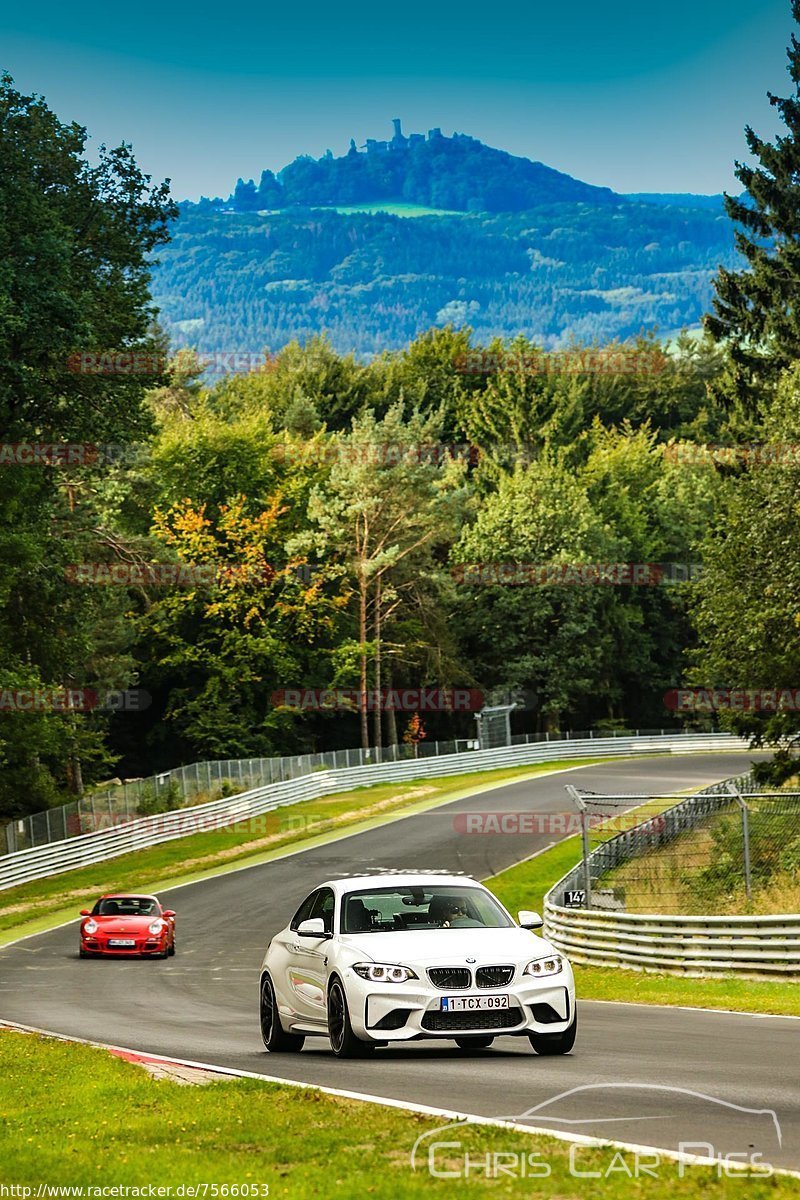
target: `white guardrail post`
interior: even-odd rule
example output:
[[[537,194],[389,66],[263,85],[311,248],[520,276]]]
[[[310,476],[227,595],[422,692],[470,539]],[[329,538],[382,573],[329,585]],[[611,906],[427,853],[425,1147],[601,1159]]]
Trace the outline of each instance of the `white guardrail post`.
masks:
[[[0,891],[19,884],[106,860],[136,850],[203,831],[217,829],[291,804],[380,782],[398,782],[501,768],[587,758],[748,749],[748,742],[729,734],[669,734],[609,738],[575,739],[533,743],[346,768],[317,771],[205,804],[121,821],[104,829],[0,856]]]

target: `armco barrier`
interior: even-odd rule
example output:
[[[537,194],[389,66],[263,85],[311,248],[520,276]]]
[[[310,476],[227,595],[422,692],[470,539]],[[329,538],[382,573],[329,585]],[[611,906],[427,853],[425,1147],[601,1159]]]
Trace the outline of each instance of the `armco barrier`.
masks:
[[[768,916],[710,916],[706,917],[623,913],[600,910],[571,910],[555,905],[548,899],[545,904],[545,935],[575,963],[674,973],[690,976],[723,976],[738,974],[747,977],[800,977],[800,914]]]
[[[701,916],[652,913],[631,913],[599,908],[568,908],[559,902],[565,891],[582,888],[585,879],[583,863],[578,863],[547,892],[544,904],[544,934],[575,963],[691,976],[722,977],[737,975],[747,978],[800,978],[800,914]],[[589,856],[590,878],[595,879],[628,857],[627,843],[635,834],[635,828],[597,847]],[[711,813],[719,803],[732,797],[716,785],[660,814],[684,819],[687,807],[697,800],[701,819]]]
[[[381,782],[393,782],[475,772],[488,769],[600,757],[747,749],[747,742],[728,734],[671,734],[660,736],[598,738],[522,745],[320,772],[193,807],[138,818],[114,827],[0,857],[0,889],[85,866],[206,829],[223,827],[298,802]]]
[[[425,740],[413,746],[397,742],[380,748],[354,748],[279,756],[205,761],[186,764],[147,777],[114,782],[102,788],[94,789],[70,802],[8,821],[0,829],[0,856],[57,842],[172,808],[204,804],[212,800],[303,777],[314,771],[347,769],[360,766],[455,754],[479,748],[472,738],[450,740]],[[519,745],[579,740],[603,735],[570,731],[513,734],[510,744]],[[662,728],[621,730],[605,736],[623,737],[664,735],[669,731]],[[503,738],[485,742],[484,749],[506,742]]]

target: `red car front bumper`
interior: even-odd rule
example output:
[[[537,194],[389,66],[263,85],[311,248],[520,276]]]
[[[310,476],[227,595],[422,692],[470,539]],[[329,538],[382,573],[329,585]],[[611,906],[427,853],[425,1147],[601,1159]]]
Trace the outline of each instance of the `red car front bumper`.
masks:
[[[158,937],[133,937],[125,940],[133,941],[134,945],[121,946],[108,944],[116,939],[112,937],[102,937],[94,936],[81,938],[80,947],[83,953],[89,955],[119,957],[162,955],[168,950],[170,943],[169,934]]]

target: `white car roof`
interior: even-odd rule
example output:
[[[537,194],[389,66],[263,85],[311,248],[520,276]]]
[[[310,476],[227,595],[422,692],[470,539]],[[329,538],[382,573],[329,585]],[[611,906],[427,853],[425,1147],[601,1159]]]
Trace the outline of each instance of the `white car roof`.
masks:
[[[367,887],[453,886],[461,887],[465,886],[484,887],[470,876],[431,872],[401,873],[388,872],[368,874],[327,881],[319,886],[328,886],[339,894],[362,890]]]

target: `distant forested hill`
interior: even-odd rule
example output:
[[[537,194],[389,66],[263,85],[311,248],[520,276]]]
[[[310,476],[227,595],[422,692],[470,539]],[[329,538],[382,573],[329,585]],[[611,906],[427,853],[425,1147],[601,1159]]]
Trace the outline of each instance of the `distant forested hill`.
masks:
[[[722,193],[709,195],[690,193],[635,193],[624,196],[628,200],[653,204],[694,208],[705,208],[712,209],[719,213],[724,213],[724,197]]]
[[[301,155],[276,176],[264,170],[259,185],[240,179],[229,201],[239,212],[290,206],[349,205],[387,201],[404,201],[429,207],[470,212],[519,212],[546,203],[567,201],[597,204],[614,202],[615,196],[611,189],[592,186],[542,164],[488,146],[462,133],[445,138],[438,129],[430,131],[426,139],[422,134],[402,135],[397,121],[395,137],[388,141],[368,140],[365,152],[359,152],[353,141],[347,155],[338,157],[328,154],[318,160]]]
[[[697,323],[710,302],[712,279],[720,263],[735,264],[731,224],[716,203],[683,202],[683,197],[625,198],[459,135],[447,139],[435,131],[426,139],[396,138],[338,158],[297,159],[277,176],[264,171],[259,185],[240,181],[230,199],[184,204],[171,241],[154,270],[153,291],[174,344],[195,345],[201,352],[277,350],[291,339],[326,332],[337,350],[367,356],[404,345],[430,326],[470,324],[480,342],[521,332],[549,347],[632,336],[655,327],[665,334]],[[387,212],[336,211],[359,205],[412,205],[438,211],[410,219]]]

